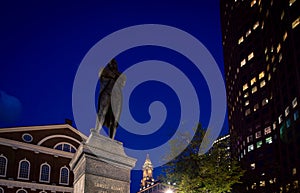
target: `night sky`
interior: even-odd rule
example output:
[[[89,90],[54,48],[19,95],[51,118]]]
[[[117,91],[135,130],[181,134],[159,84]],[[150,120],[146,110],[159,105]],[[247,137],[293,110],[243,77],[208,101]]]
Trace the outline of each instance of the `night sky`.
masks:
[[[0,93],[0,127],[7,127],[54,124],[64,123],[65,118],[74,120],[72,109],[72,94],[73,84],[78,67],[86,54],[99,40],[116,31],[130,26],[144,24],[162,24],[178,28],[187,32],[201,41],[210,52],[219,66],[222,74],[224,70],[222,47],[219,6],[219,0],[203,1],[176,1],[130,1],[129,3],[114,1],[1,1],[0,6]],[[156,81],[147,81],[137,87],[132,94],[130,100],[130,109],[133,116],[138,122],[147,122],[150,118],[147,110],[151,102],[158,100],[163,102],[169,111],[165,123],[161,129],[160,137],[152,136],[143,139],[120,128],[117,133],[116,139],[123,142],[125,147],[145,150],[159,145],[169,140],[173,132],[170,128],[177,128],[180,108],[178,105],[179,101],[174,92],[168,86]],[[147,60],[159,60],[167,62],[177,67],[186,74],[195,87],[200,102],[201,114],[199,120],[205,128],[209,122],[211,107],[210,94],[205,80],[189,60],[173,50],[154,46],[144,46],[127,50],[116,56],[120,71],[125,70],[136,63]],[[141,171],[134,171],[131,178],[132,183],[131,192],[137,191],[142,175]],[[77,128],[85,134],[89,135],[89,128]],[[223,134],[227,132],[227,123],[225,119]],[[95,108],[99,86],[99,83],[95,95]],[[156,169],[155,176],[159,174],[160,169]]]

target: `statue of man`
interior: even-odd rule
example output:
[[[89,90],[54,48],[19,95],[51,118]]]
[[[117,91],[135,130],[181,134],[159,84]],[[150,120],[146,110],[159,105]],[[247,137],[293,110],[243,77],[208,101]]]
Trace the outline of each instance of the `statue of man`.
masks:
[[[118,66],[116,60],[112,59],[106,66],[105,68],[100,70],[99,74],[100,84],[100,93],[98,99],[97,121],[96,126],[96,130],[98,134],[103,126],[106,126],[109,130],[109,138],[114,139],[116,133],[116,129],[118,126],[118,122],[120,117],[122,105],[122,88],[125,84],[126,80],[126,77],[118,71]],[[113,107],[112,105],[112,100],[114,103]],[[117,81],[118,77],[121,79]],[[116,98],[112,99],[112,96]],[[114,106],[114,111],[112,110]]]

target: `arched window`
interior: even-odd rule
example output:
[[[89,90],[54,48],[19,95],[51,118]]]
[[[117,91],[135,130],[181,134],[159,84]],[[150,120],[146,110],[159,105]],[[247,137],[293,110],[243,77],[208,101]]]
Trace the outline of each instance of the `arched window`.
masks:
[[[15,192],[17,193],[26,193],[28,192],[24,189],[20,189]]]
[[[50,182],[50,174],[51,168],[49,164],[47,163],[43,163],[42,165],[41,163],[40,170],[40,182]]]
[[[0,189],[0,193],[4,193],[4,190],[1,186]]]
[[[58,183],[62,184],[67,185],[69,184],[69,169],[65,166],[61,168],[60,171],[60,182]]]
[[[1,153],[0,158],[0,175],[1,177],[5,177],[6,176],[7,166],[7,158],[3,155]]]
[[[41,191],[38,193],[48,193],[45,191]]]
[[[22,160],[19,163],[18,178],[21,179],[29,179],[30,169],[30,163],[26,158]]]
[[[76,151],[76,149],[72,144],[64,142],[62,142],[57,144],[54,146],[54,150],[55,149],[68,152],[75,153]]]

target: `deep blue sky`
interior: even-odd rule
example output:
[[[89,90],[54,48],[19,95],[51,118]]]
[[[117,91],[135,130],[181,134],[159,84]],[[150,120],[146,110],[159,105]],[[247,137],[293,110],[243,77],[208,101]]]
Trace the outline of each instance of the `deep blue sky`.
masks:
[[[219,0],[203,1],[172,1],[132,1],[128,2],[108,1],[8,1],[0,3],[0,83],[0,127],[7,127],[37,125],[54,124],[63,123],[65,118],[73,119],[72,106],[72,87],[77,69],[82,59],[92,46],[107,35],[117,30],[137,24],[161,24],[173,26],[183,30],[194,36],[204,44],[214,57],[223,73],[223,65],[219,8]],[[210,100],[208,90],[204,80],[198,81],[199,75],[192,66],[187,59],[170,50],[149,46],[126,51],[116,57],[121,71],[137,62],[150,59],[162,60],[175,65],[179,63],[187,63],[186,68],[182,69],[196,86],[200,101],[201,111],[200,121],[204,127],[208,124],[210,108]],[[147,101],[169,98],[165,103],[173,107],[172,102],[178,102],[170,89],[156,82],[143,84],[132,96],[132,113],[138,121],[147,121],[148,115],[144,112],[147,106]],[[128,146],[135,146],[142,149],[150,145],[129,136],[124,132],[120,131],[116,138]],[[132,176],[132,192],[137,190],[141,177],[141,172],[134,172]],[[168,117],[169,123],[168,127],[173,127],[172,122],[177,123],[176,107]],[[87,135],[89,134],[89,129],[77,128]],[[227,121],[224,126],[226,133],[227,127]],[[159,139],[166,141],[168,137]],[[157,90],[161,85],[164,89]]]

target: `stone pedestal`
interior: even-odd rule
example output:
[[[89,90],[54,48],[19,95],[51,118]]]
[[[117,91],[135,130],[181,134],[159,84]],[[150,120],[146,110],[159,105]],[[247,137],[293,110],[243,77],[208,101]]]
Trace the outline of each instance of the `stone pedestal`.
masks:
[[[100,135],[98,133],[92,132],[88,139],[86,143],[81,144],[76,153],[74,157],[70,162],[70,166],[74,173],[74,193],[130,193],[130,173],[131,169],[135,166],[136,159],[127,156],[124,151],[123,145],[122,143]]]

